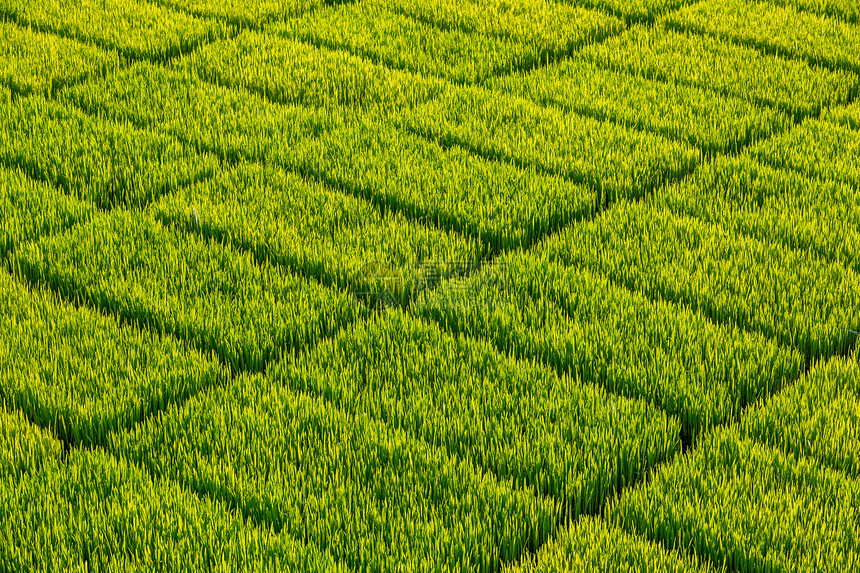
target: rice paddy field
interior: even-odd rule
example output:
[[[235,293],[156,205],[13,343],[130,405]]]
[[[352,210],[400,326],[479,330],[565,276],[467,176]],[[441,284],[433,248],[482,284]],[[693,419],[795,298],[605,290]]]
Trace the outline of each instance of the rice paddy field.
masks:
[[[845,0],[0,0],[0,572],[681,572],[860,572],[860,568],[860,162],[860,3]]]

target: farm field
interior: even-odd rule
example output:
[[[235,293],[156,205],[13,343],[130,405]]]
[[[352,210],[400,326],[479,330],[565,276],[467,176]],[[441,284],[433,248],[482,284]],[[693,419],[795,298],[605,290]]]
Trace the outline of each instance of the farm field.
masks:
[[[0,573],[129,572],[735,572],[849,573],[860,570],[860,11],[853,0],[0,0]]]

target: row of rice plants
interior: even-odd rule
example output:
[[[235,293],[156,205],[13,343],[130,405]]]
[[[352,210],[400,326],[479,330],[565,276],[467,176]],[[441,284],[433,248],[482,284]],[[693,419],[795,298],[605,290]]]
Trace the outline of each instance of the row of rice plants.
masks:
[[[661,81],[604,69],[586,60],[573,57],[534,70],[494,78],[486,85],[513,95],[527,98],[547,106],[556,106],[566,111],[582,114],[682,140],[711,153],[734,152],[748,143],[787,129],[793,123],[785,113],[770,107],[758,105],[740,97],[720,95],[706,88]]]
[[[706,573],[719,571],[706,561],[676,549],[667,549],[658,543],[651,542],[639,534],[632,534],[616,526],[610,525],[598,518],[586,517],[570,527],[561,531],[535,554],[527,557],[515,566],[503,568],[503,573],[550,573],[562,571],[599,571],[609,573],[628,573],[634,571],[660,573]]]
[[[177,67],[186,67],[205,79],[229,87],[242,87],[280,103],[300,103],[315,107],[345,107],[383,110],[398,114],[437,95],[445,85],[444,81],[388,68],[348,53],[310,45],[293,39],[248,30],[233,39],[215,42],[197,50],[172,64]]]
[[[701,152],[685,144],[668,140],[660,136],[585,117],[555,108],[542,106],[528,100],[477,87],[450,86],[437,97],[411,111],[404,112],[402,121],[409,129],[447,145],[456,144],[476,151],[485,156],[537,167],[563,176],[579,183],[586,183],[596,188],[605,201],[623,197],[640,197],[667,179],[680,177],[692,170],[701,159]]]
[[[815,365],[801,379],[758,407],[750,409],[744,415],[741,426],[743,433],[754,439],[792,454],[799,459],[806,459],[841,471],[853,478],[860,477],[860,375],[855,356],[840,357]]]
[[[104,208],[122,204],[137,205],[148,202],[170,188],[175,188],[213,173],[218,163],[212,156],[196,154],[171,137],[92,117],[38,95],[33,95],[0,104],[0,162],[18,167],[34,178],[54,183],[65,189],[74,197],[93,202]]]
[[[358,322],[300,355],[295,362],[283,361],[270,367],[269,372],[283,385],[309,394],[321,396],[351,414],[367,415],[471,463],[537,494],[557,500],[563,521],[575,519],[581,514],[599,512],[606,499],[637,480],[646,470],[675,453],[680,447],[679,422],[645,402],[611,395],[572,376],[559,377],[545,366],[515,360],[500,353],[488,342],[442,332],[437,324],[414,318],[398,310],[390,310],[367,322]]]
[[[576,184],[557,175],[545,174],[528,167],[521,168],[502,162],[479,157],[457,146],[446,147],[421,136],[402,131],[385,121],[362,116],[316,138],[304,140],[289,158],[281,159],[300,172],[312,175],[374,202],[400,210],[413,218],[480,239],[492,250],[527,245],[544,234],[593,213],[600,204],[599,194],[590,187]]]
[[[780,167],[786,167],[820,179],[842,181],[860,189],[860,133],[845,126],[836,125],[830,122],[810,119],[794,129],[769,140],[761,142],[751,148],[751,154],[761,161]]]
[[[9,85],[17,94],[39,93],[48,96],[62,85],[119,67],[122,61],[117,52],[102,50],[74,40],[36,31],[27,27],[22,27],[7,21],[0,21],[0,83]]]
[[[509,561],[542,543],[553,531],[558,510],[553,500],[536,496],[512,480],[501,480],[469,462],[414,438],[394,424],[386,424],[363,413],[342,411],[323,399],[294,392],[287,381],[276,375],[242,375],[227,387],[201,393],[180,408],[171,407],[154,418],[115,439],[112,450],[138,462],[159,479],[167,479],[236,508],[254,522],[327,551],[353,569],[371,572],[421,570],[456,571],[496,571],[501,561]],[[312,376],[326,376],[322,370],[307,372]]]
[[[813,460],[799,459],[741,437],[737,429],[724,429],[700,439],[695,449],[662,467],[650,481],[624,493],[606,513],[609,521],[633,532],[641,532],[651,539],[696,555],[734,571],[791,571],[832,573],[855,569],[860,561],[860,527],[856,518],[860,496],[860,483]]]
[[[766,242],[778,242],[790,248],[812,252],[829,262],[835,262],[860,272],[860,191],[855,187],[840,181],[814,179],[793,171],[774,168],[746,155],[736,157],[720,157],[702,166],[682,182],[662,189],[656,195],[656,203],[668,206],[677,212],[715,224],[736,233],[754,236]],[[811,153],[816,148],[810,145],[808,149]]]
[[[0,167],[0,259],[20,244],[44,235],[59,232],[75,224],[90,219],[96,210],[93,204],[73,198],[53,186],[40,182],[33,181],[19,170]]]
[[[271,20],[277,20],[295,17],[309,11],[323,8],[327,3],[322,0],[233,0],[226,2],[219,0],[154,0],[154,3],[170,8],[197,16],[222,19],[234,25],[255,27]]]
[[[452,81],[471,83],[481,82],[504,70],[534,66],[540,60],[541,52],[538,47],[484,34],[464,32],[456,29],[443,30],[421,21],[395,12],[389,8],[372,2],[359,1],[346,3],[324,10],[314,11],[301,18],[293,19],[267,27],[267,32],[289,37],[334,49],[346,50],[392,68],[408,70],[418,74],[441,77]]]
[[[66,298],[89,304],[143,327],[189,340],[201,348],[214,351],[236,370],[259,370],[271,358],[317,340],[362,314],[363,306],[347,292],[326,288],[315,281],[301,278],[276,265],[255,261],[251,253],[237,251],[216,240],[203,238],[191,232],[173,232],[146,214],[117,209],[109,214],[101,214],[66,232],[23,245],[16,250],[13,264],[16,270],[35,284],[47,283]]]
[[[665,20],[668,26],[722,37],[748,44],[774,54],[805,59],[813,64],[836,68],[845,68],[860,74],[860,26],[827,16],[819,16],[797,10],[791,6],[782,7],[758,0],[703,0],[669,14]]]
[[[843,20],[854,23],[860,23],[860,6],[853,0],[771,0],[772,3],[782,6],[792,7],[801,11],[806,11],[825,16],[829,16],[838,20]]]
[[[382,6],[445,30],[453,30],[488,35],[511,40],[518,44],[527,46],[540,56],[562,56],[586,43],[599,41],[622,30],[624,23],[606,13],[552,0],[363,0],[370,5]],[[552,22],[553,26],[547,26],[546,22]]]
[[[842,351],[853,343],[860,325],[860,279],[855,272],[835,263],[828,263],[805,251],[797,251],[739,234],[699,219],[678,215],[659,205],[622,202],[588,223],[576,225],[549,239],[539,249],[538,256],[569,265],[580,266],[605,275],[617,283],[651,297],[659,297],[686,305],[718,322],[732,324],[761,333],[799,349],[809,358],[824,357]]]
[[[156,218],[191,232],[198,230],[204,235],[231,242],[238,247],[253,252],[258,260],[271,260],[326,283],[360,293],[388,295],[399,301],[413,290],[413,277],[423,261],[444,261],[475,264],[483,254],[483,248],[477,241],[408,220],[401,212],[388,210],[382,211],[363,200],[346,195],[320,183],[309,181],[275,167],[243,164],[212,179],[165,196],[151,207]],[[394,276],[381,276],[367,265],[381,261]]]
[[[178,12],[160,7],[143,0],[0,0],[0,13],[24,26],[56,33],[117,51],[130,58],[160,60],[190,51],[200,43],[224,37],[228,30],[224,23],[213,20],[200,19]]]
[[[763,53],[751,47],[745,47],[717,37],[665,29],[662,25],[640,25],[598,44],[587,46],[581,51],[582,56],[602,67],[654,79],[706,88],[769,105],[773,105],[796,116],[817,115],[824,108],[847,102],[856,94],[860,79],[855,73],[844,70],[833,70],[812,66],[803,61],[791,60]]]
[[[542,234],[592,212],[598,201],[593,190],[555,177],[476,157],[457,147],[448,149],[413,134],[402,132],[371,112],[366,115],[328,106],[321,108],[276,104],[249,92],[210,85],[184,69],[170,71],[150,64],[140,64],[99,81],[78,85],[63,91],[61,95],[92,113],[155,130],[164,130],[204,152],[209,152],[230,160],[245,158],[275,163],[315,176],[384,206],[394,207],[417,219],[431,219],[441,226],[484,240],[489,245],[498,247],[525,244]],[[284,78],[282,86],[301,91],[308,77]],[[254,225],[242,230],[233,224],[234,233],[255,232]]]
[[[184,67],[174,69],[146,62],[140,62],[99,79],[73,85],[59,92],[60,99],[80,107],[91,115],[102,116],[121,124],[128,123],[154,131],[164,131],[201,152],[209,152],[229,162],[264,159],[271,155],[288,156],[292,148],[304,138],[315,136],[334,126],[343,124],[343,113],[333,108],[318,108],[292,104],[282,105],[242,89],[232,89],[201,80],[194,72]],[[310,78],[295,78],[298,83]]]
[[[493,342],[500,350],[523,359],[548,365],[564,375],[598,386],[618,395],[644,399],[679,418],[685,435],[691,438],[716,425],[738,419],[744,408],[796,379],[804,363],[801,353],[780,345],[762,335],[714,323],[686,306],[655,300],[613,284],[604,277],[561,262],[565,257],[547,256],[539,251],[505,255],[467,280],[446,282],[432,292],[417,297],[412,307],[415,313],[432,318],[449,330]],[[554,238],[553,243],[590,253],[591,244]]]
[[[137,467],[99,450],[73,449],[62,462],[63,444],[27,422],[19,413],[0,410],[0,523],[5,524],[0,537],[0,566],[6,571],[173,571],[182,573],[251,571],[346,572],[346,568],[321,549],[244,520],[240,512],[203,498],[164,479],[152,479]]]
[[[0,403],[18,409],[34,422],[49,429],[65,441],[76,444],[104,444],[109,432],[132,425],[148,414],[174,401],[180,401],[203,388],[226,380],[226,374],[217,363],[185,348],[175,340],[129,326],[120,326],[116,321],[90,309],[78,309],[46,291],[29,290],[6,272],[0,272],[0,313],[3,317],[0,334]]]

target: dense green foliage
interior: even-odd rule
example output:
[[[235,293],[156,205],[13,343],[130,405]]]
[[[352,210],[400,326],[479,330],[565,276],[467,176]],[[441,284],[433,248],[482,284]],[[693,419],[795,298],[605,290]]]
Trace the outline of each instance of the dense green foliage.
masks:
[[[105,48],[114,49],[129,57],[161,60],[189,51],[202,41],[209,41],[226,34],[226,26],[216,21],[198,19],[179,12],[161,8],[144,0],[0,0],[0,14],[4,14],[23,25],[98,44]]]
[[[33,92],[49,94],[64,84],[116,68],[121,63],[117,52],[100,50],[77,41],[39,32],[4,21],[0,21],[0,82],[10,85],[17,93],[26,94]]]
[[[223,18],[228,22],[241,26],[254,26],[264,21],[281,19],[299,15],[307,11],[321,8],[325,3],[321,0],[231,0],[227,1],[221,0],[154,0],[154,3],[199,16]]]
[[[709,152],[736,151],[741,146],[787,128],[790,120],[784,113],[734,96],[723,96],[696,86],[671,84],[603,69],[592,63],[570,59],[529,72],[507,75],[491,81],[489,85],[509,93],[529,98],[544,105],[555,105],[565,110],[654,132],[672,138],[684,140]]]
[[[589,253],[590,244],[557,237],[531,255],[517,254],[502,259],[500,268],[487,267],[467,281],[451,281],[417,299],[416,311],[435,319],[449,329],[492,342],[502,350],[527,360],[548,364],[560,372],[622,396],[641,397],[680,417],[685,434],[696,435],[712,426],[737,419],[744,407],[796,379],[803,362],[801,355],[754,334],[714,324],[685,306],[656,301],[616,286],[602,276],[559,263],[553,249],[583,249],[582,254]]]
[[[797,460],[778,451],[739,437],[736,430],[722,430],[700,440],[692,454],[680,456],[659,471],[648,484],[638,486],[620,498],[607,512],[611,522],[631,530],[636,529],[652,539],[693,552],[717,565],[740,571],[766,571],[837,572],[854,569],[860,558],[860,526],[856,520],[860,483],[810,460]]]
[[[702,87],[775,106],[798,116],[817,114],[824,108],[846,102],[856,93],[860,78],[853,72],[813,67],[804,62],[785,59],[715,37],[669,30],[659,26],[637,26],[602,43],[590,45],[582,51],[584,57],[604,67],[658,80]]]
[[[853,271],[834,263],[827,263],[807,253],[764,242],[697,219],[677,215],[660,206],[652,206],[647,203],[620,203],[592,221],[572,227],[550,240],[541,250],[542,255],[567,265],[577,265],[605,275],[616,283],[647,295],[681,303],[705,314],[713,320],[756,331],[799,349],[810,358],[826,356],[843,350],[850,344],[860,323],[860,277]]]
[[[170,137],[91,117],[77,110],[35,95],[0,104],[0,162],[16,166],[32,177],[56,184],[77,198],[94,202],[102,207],[121,205],[142,205],[168,190],[214,173],[216,164],[211,156],[196,154]]]
[[[132,425],[150,412],[161,409],[168,403],[179,401],[207,386],[225,381],[225,374],[215,363],[185,349],[174,340],[127,326],[121,326],[114,320],[90,309],[76,309],[48,292],[30,291],[3,271],[0,276],[0,400],[9,407],[18,408],[32,420],[72,443],[104,443],[107,432]]]
[[[18,248],[14,263],[31,282],[48,284],[68,298],[88,303],[143,326],[190,340],[202,348],[215,351],[234,368],[261,369],[269,359],[293,348],[316,341],[362,313],[360,303],[344,292],[329,289],[265,262],[258,264],[250,254],[235,250],[215,240],[199,237],[192,232],[173,232],[145,214],[117,210],[68,231]]]

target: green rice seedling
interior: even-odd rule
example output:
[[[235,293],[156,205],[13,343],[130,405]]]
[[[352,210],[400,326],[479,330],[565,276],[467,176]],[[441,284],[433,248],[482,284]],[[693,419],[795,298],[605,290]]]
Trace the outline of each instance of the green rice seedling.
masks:
[[[834,19],[855,23],[860,23],[860,6],[852,0],[772,0],[772,3],[782,6],[794,8],[801,12],[809,12],[823,16],[829,16]]]
[[[48,435],[45,431],[27,421],[20,412],[0,407],[0,484],[10,476],[17,479],[25,472],[39,472],[44,465],[51,466],[63,455],[63,447],[62,443]],[[0,279],[6,281],[5,277]]]
[[[156,4],[198,16],[222,19],[238,26],[259,26],[271,20],[279,20],[298,16],[308,11],[320,9],[326,4],[321,0],[231,0],[227,2],[220,0],[155,0]]]
[[[116,438],[113,450],[136,461],[157,476],[194,489],[203,495],[241,510],[249,519],[327,551],[352,569],[373,572],[399,570],[496,571],[501,561],[510,561],[546,540],[555,525],[556,503],[517,487],[511,480],[501,480],[468,462],[413,438],[396,426],[373,419],[362,413],[346,412],[319,398],[292,392],[285,380],[270,376],[242,374],[230,386],[198,395],[181,408],[170,408],[156,419]]]
[[[677,212],[716,224],[737,233],[754,236],[766,242],[777,242],[793,249],[809,251],[829,262],[835,262],[860,272],[860,192],[856,187],[837,181],[810,178],[794,171],[773,168],[746,155],[736,157],[720,157],[704,165],[680,183],[668,186],[656,194],[655,204],[667,205]],[[829,151],[825,145],[818,147],[806,141],[806,150]],[[801,154],[804,148],[793,147]]]
[[[528,47],[540,56],[564,56],[586,43],[598,41],[623,29],[623,22],[602,12],[552,0],[365,0],[369,5],[382,6],[444,30],[494,36],[512,41]]]
[[[273,532],[270,528],[245,519],[239,512],[161,479],[152,479],[136,466],[102,451],[72,450],[64,463],[57,463],[56,455],[40,464],[31,462],[27,472],[19,475],[0,474],[0,567],[8,571],[133,571],[218,572],[346,572],[346,568],[327,552],[311,544]],[[15,435],[13,447],[18,451],[40,444],[31,429]],[[51,450],[60,444],[54,441]]]
[[[724,96],[704,88],[649,79],[620,72],[603,69],[588,61],[568,59],[528,72],[494,78],[486,85],[513,95],[530,99],[546,106],[557,106],[567,112],[577,113],[656,133],[674,139],[680,139],[711,153],[735,151],[748,143],[787,129],[791,124],[791,119],[779,110],[755,104],[737,96]]]
[[[301,18],[292,19],[267,27],[267,31],[336,50],[345,50],[391,68],[407,70],[423,76],[435,76],[458,82],[472,83],[481,82],[505,69],[532,67],[540,61],[541,52],[537,47],[498,37],[477,33],[469,33],[458,30],[441,30],[411,17],[399,14],[388,8],[372,2],[348,2],[326,10],[314,11]]]
[[[241,87],[280,103],[303,104],[314,107],[342,107],[384,111],[398,114],[437,95],[446,84],[441,80],[422,77],[412,73],[392,69],[368,61],[355,55],[313,46],[292,39],[246,30],[234,39],[216,42],[195,51],[173,65],[180,67],[187,67],[205,79],[233,88]]]
[[[652,299],[613,284],[602,275],[557,261],[566,256],[544,255],[546,248],[535,251],[512,253],[498,259],[498,268],[487,265],[463,284],[450,281],[416,298],[412,311],[433,319],[450,331],[491,342],[501,351],[527,362],[544,363],[563,375],[600,387],[614,394],[648,401],[680,419],[683,434],[690,439],[714,426],[737,420],[745,407],[796,380],[804,362],[800,352],[782,346],[761,335],[714,323],[688,307]],[[588,253],[591,244],[549,238],[549,242]]]
[[[227,27],[220,21],[199,19],[179,12],[162,8],[143,0],[0,0],[0,13],[22,25],[99,45],[103,48],[116,50],[129,58],[162,60],[190,51],[200,43],[210,41],[226,35]]]
[[[836,124],[848,127],[854,130],[860,130],[860,100],[858,100],[849,105],[831,108],[823,112],[822,118],[832,122]]]
[[[606,512],[609,522],[685,552],[692,552],[701,558],[734,571],[789,571],[833,573],[856,568],[860,557],[860,528],[857,518],[860,483],[812,460],[798,460],[779,451],[740,437],[736,429],[726,429],[702,438],[691,453],[681,456],[659,470],[652,480],[627,492]]]
[[[253,252],[259,260],[271,260],[332,285],[358,293],[372,294],[387,286],[396,301],[408,297],[412,289],[413,276],[423,261],[452,261],[476,263],[483,253],[483,247],[476,241],[410,221],[399,211],[381,211],[364,200],[345,195],[321,183],[309,181],[276,167],[242,164],[235,169],[196,185],[176,190],[151,207],[156,218],[193,232],[199,228],[202,234],[226,240],[241,248]],[[366,267],[376,260],[394,271],[403,281],[403,285],[376,285],[377,274]]]
[[[717,322],[735,325],[758,332],[799,349],[809,358],[825,357],[842,351],[851,344],[852,337],[847,330],[857,330],[860,323],[860,279],[855,272],[835,263],[827,263],[807,252],[797,251],[739,234],[708,222],[675,214],[663,207],[622,202],[595,219],[549,238],[539,249],[540,257],[604,274],[614,282],[646,295],[684,304]]]
[[[668,15],[665,20],[669,26],[725,38],[759,48],[766,52],[789,57],[805,59],[812,64],[835,68],[844,68],[860,74],[860,26],[827,16],[820,16],[797,10],[791,6],[782,7],[756,0],[704,0],[680,9]]]
[[[580,54],[602,67],[648,78],[711,89],[719,93],[745,98],[757,103],[775,106],[798,117],[819,114],[823,108],[850,101],[860,83],[857,74],[844,70],[831,70],[809,65],[805,62],[777,57],[715,37],[665,29],[661,25],[649,26],[639,25],[602,43],[585,47]]]
[[[72,198],[54,187],[44,183],[33,181],[19,170],[0,167],[0,258],[15,249],[18,244],[48,234],[59,232],[77,223],[91,219],[96,209],[93,204]]]
[[[324,131],[344,122],[342,114],[333,109],[320,109],[298,105],[281,105],[244,90],[230,89],[203,81],[187,68],[172,69],[146,62],[141,62],[100,79],[75,85],[61,91],[59,98],[80,107],[91,114],[103,116],[120,123],[131,123],[142,128],[165,132],[203,152],[210,152],[229,162],[263,159],[276,148],[286,155],[302,138],[318,136]]]
[[[786,167],[823,180],[836,180],[848,183],[856,189],[860,187],[860,133],[847,127],[836,125],[831,122],[809,119],[798,127],[779,136],[759,143],[751,148],[751,154],[759,160],[777,167]],[[857,206],[856,200],[852,203]]]
[[[640,535],[629,533],[615,526],[606,524],[603,520],[585,516],[575,524],[562,531],[539,550],[536,554],[525,559],[517,565],[501,569],[503,573],[541,573],[586,571],[614,573],[677,573],[712,572],[719,571],[706,561],[674,549],[670,551],[660,544],[649,541]]]
[[[185,339],[206,350],[213,350],[235,370],[259,370],[270,359],[328,335],[363,312],[359,302],[347,293],[327,288],[314,281],[301,278],[278,266],[255,262],[253,256],[189,232],[173,232],[144,213],[114,210],[66,232],[22,246],[16,251],[14,264],[20,273],[36,284],[47,283],[65,297],[86,303],[153,330]]]
[[[351,414],[369,416],[401,431],[534,492],[538,497],[549,496],[561,505],[561,520],[571,520],[583,513],[598,513],[608,497],[634,482],[650,467],[672,455],[680,448],[679,421],[643,402],[610,395],[573,377],[559,377],[545,366],[515,360],[498,352],[489,342],[442,332],[437,325],[414,318],[398,310],[391,310],[367,322],[359,322],[301,354],[295,361],[283,361],[269,367],[269,374],[283,386],[323,398]]]
[[[817,364],[798,381],[758,407],[750,409],[744,415],[741,426],[744,435],[793,455],[799,459],[808,459],[812,463],[822,464],[843,472],[853,478],[860,477],[860,373],[855,356],[834,358],[829,361]]]
[[[120,205],[141,205],[157,197],[164,191],[212,174],[217,164],[213,157],[194,153],[170,137],[91,117],[79,111],[35,95],[16,99],[0,106],[0,162],[19,168],[33,178],[54,183],[76,198],[93,202],[104,208]]]
[[[312,175],[372,201],[403,212],[411,217],[482,240],[492,250],[529,244],[541,235],[592,213],[598,204],[597,194],[590,187],[575,184],[561,177],[538,173],[534,168],[519,168],[506,163],[478,157],[457,146],[448,148],[418,135],[402,131],[383,120],[361,117],[314,139],[308,138],[288,157],[272,157],[275,162],[290,164],[299,172]]]
[[[119,66],[121,59],[115,51],[105,51],[77,41],[35,31],[29,28],[21,27],[3,20],[0,24],[0,81],[11,86],[19,94],[28,94],[33,92],[49,95],[61,86],[88,76],[103,73]]]
[[[48,293],[37,289],[32,292],[5,272],[0,274],[0,395],[0,402],[19,409],[31,420],[46,428],[67,442],[78,444],[104,444],[107,433],[134,424],[150,413],[176,401],[181,401],[203,388],[224,382],[228,375],[217,363],[185,348],[175,340],[127,326],[120,326],[116,321],[90,309],[78,309]]]
[[[410,129],[448,145],[455,144],[465,146],[489,157],[537,167],[595,187],[603,198],[640,197],[664,180],[682,176],[693,169],[701,158],[701,152],[682,143],[670,141],[662,137],[552,108],[544,107],[528,100],[477,87],[461,87],[451,86],[439,96],[404,116],[404,122]]]

